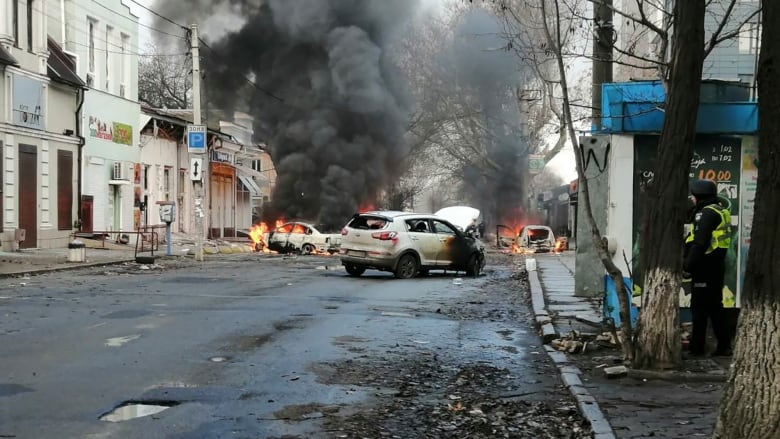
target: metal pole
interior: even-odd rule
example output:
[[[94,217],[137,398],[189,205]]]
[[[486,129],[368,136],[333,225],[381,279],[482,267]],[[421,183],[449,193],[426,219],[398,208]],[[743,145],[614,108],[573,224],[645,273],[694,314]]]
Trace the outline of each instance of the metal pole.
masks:
[[[191,33],[192,77],[193,111],[193,124],[200,125],[202,120],[201,111],[201,98],[200,94],[201,88],[200,79],[199,40],[197,24],[191,24]],[[205,214],[205,204],[203,199],[204,187],[206,183],[205,179],[206,173],[201,171],[203,177],[200,183],[196,181],[193,182],[195,226],[196,242],[195,261],[204,261],[203,243],[204,235],[203,218]],[[207,166],[204,159],[204,168]],[[207,150],[205,156],[208,156]]]

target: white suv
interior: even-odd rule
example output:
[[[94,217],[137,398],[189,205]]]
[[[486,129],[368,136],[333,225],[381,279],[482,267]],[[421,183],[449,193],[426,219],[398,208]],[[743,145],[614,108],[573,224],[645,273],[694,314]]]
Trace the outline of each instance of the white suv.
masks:
[[[397,278],[408,279],[435,269],[464,271],[471,276],[478,276],[485,264],[484,246],[476,239],[466,234],[444,219],[433,215],[400,212],[381,211],[355,214],[342,231],[342,239],[340,251],[341,260],[350,276],[361,276],[367,268],[393,272]]]

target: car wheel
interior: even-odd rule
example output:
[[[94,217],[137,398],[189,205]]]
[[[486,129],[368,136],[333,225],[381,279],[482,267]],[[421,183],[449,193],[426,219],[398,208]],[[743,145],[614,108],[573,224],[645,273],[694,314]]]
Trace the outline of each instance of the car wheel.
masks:
[[[362,275],[365,271],[365,267],[354,265],[345,265],[345,268],[347,272],[350,276],[358,277]]]
[[[475,277],[479,276],[481,266],[479,258],[476,253],[471,255],[467,263],[466,268],[466,274],[469,276]]]
[[[419,267],[417,260],[412,254],[404,254],[400,259],[397,265],[396,269],[394,273],[396,278],[403,279],[408,279],[412,278],[417,274]]]
[[[314,247],[310,244],[306,243],[308,244],[303,244],[301,250],[303,254],[308,255],[312,254],[314,251]]]

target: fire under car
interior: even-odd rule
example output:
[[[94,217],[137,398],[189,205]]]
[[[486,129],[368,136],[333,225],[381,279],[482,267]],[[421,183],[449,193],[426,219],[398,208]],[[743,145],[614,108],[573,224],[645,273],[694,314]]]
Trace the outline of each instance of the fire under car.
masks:
[[[288,222],[280,226],[268,234],[267,245],[270,250],[282,253],[298,253],[305,254],[328,253],[333,254],[338,252],[341,240],[341,235],[337,233],[323,233],[321,228],[306,222]]]

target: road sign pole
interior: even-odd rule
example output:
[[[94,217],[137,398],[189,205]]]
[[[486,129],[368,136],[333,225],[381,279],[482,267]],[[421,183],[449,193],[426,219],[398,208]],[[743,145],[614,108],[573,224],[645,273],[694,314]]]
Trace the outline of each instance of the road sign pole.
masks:
[[[206,177],[206,170],[208,166],[207,137],[207,129],[204,128],[202,134],[203,147],[202,156],[204,159],[201,163],[202,167],[200,171],[201,175],[201,180],[196,182],[193,178],[194,211],[196,242],[195,260],[200,262],[204,261],[203,243],[205,234],[204,221],[203,219],[207,212],[205,200],[205,191],[207,182]],[[191,24],[191,46],[192,64],[193,123],[197,126],[200,126],[202,121],[201,110],[201,81],[199,51],[199,43],[198,28],[197,24]],[[191,159],[193,152],[191,143],[190,147]]]

